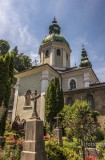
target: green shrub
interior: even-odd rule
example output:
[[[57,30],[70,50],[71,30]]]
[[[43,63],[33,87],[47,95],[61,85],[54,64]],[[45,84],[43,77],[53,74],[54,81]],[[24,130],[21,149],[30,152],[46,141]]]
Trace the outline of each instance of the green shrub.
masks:
[[[65,148],[65,144],[63,147],[58,146],[58,144],[56,142],[52,141],[47,141],[46,144],[46,149],[48,160],[77,160],[75,159],[81,160],[80,156],[74,151],[74,149],[69,150],[71,149],[66,147]]]
[[[61,147],[58,146],[57,143],[53,142],[47,142],[46,146],[46,150],[48,158],[48,160],[66,160],[66,157],[63,152]]]
[[[98,128],[95,133],[95,138],[96,136],[95,140],[97,141],[101,141],[104,140],[104,131],[100,128]]]

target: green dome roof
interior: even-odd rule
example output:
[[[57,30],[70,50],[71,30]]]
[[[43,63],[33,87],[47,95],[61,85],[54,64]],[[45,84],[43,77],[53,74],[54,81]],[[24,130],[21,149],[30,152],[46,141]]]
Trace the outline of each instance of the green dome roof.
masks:
[[[52,42],[58,42],[65,43],[69,48],[69,44],[62,35],[58,34],[51,34],[47,36],[43,39],[42,44],[43,44],[47,43],[51,41]]]
[[[57,22],[55,16],[54,18],[51,25],[49,27],[49,35],[44,38],[42,42],[42,46],[44,44],[52,41],[53,42],[58,42],[65,43],[69,48],[69,44],[66,40],[61,34],[60,36],[60,31],[61,29]]]

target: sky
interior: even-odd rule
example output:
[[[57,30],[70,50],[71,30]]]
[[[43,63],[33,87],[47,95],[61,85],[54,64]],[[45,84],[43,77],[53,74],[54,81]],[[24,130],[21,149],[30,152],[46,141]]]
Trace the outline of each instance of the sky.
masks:
[[[71,57],[71,66],[80,65],[82,45],[84,44],[86,50],[95,72],[101,82],[105,82],[105,0],[0,0],[0,39],[4,39],[8,41],[12,49],[17,46],[20,53],[24,53],[32,58],[32,60],[39,59],[38,50],[41,43],[44,37],[48,35],[49,27],[55,15],[57,21],[61,28],[61,33],[69,43],[72,50]]]

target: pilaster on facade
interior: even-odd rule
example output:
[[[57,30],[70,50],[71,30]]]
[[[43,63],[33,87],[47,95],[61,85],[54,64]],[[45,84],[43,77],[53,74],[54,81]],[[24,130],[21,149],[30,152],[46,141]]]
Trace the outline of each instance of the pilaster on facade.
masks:
[[[41,95],[41,99],[40,112],[40,118],[44,123],[45,119],[45,92],[42,92]]]
[[[84,73],[84,81],[85,89],[87,86],[88,88],[91,82],[90,79],[90,77],[89,73]]]
[[[20,83],[20,77],[19,79],[18,77],[17,82],[15,86],[15,96],[13,109],[12,116],[12,123],[14,121],[16,114],[17,106],[18,98],[18,94]]]
[[[55,48],[53,47],[51,47],[51,51],[50,64],[51,66],[55,66]]]
[[[64,50],[63,51],[63,67],[67,68],[66,67],[66,54]]]
[[[46,70],[42,71],[41,85],[41,93],[46,91],[46,90],[48,86],[49,78],[49,74],[47,70]]]
[[[44,98],[45,94],[45,93],[47,89],[49,81],[49,74],[48,70],[43,70],[45,71],[42,71],[41,86],[41,99],[40,112],[40,119],[44,121],[45,117],[44,118],[45,114],[45,96]]]

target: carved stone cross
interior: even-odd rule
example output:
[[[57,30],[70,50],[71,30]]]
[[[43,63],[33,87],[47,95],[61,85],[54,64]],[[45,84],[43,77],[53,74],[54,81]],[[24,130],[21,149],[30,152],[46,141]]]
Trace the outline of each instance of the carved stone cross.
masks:
[[[58,116],[58,113],[56,118],[55,116],[54,119],[56,119],[56,128],[59,128],[59,124],[61,117]]]
[[[34,107],[31,119],[36,118],[37,119],[41,119],[38,117],[37,110],[37,99],[41,96],[38,94],[37,96],[37,90],[35,90],[34,95],[34,96],[31,100],[35,101],[34,102]]]

